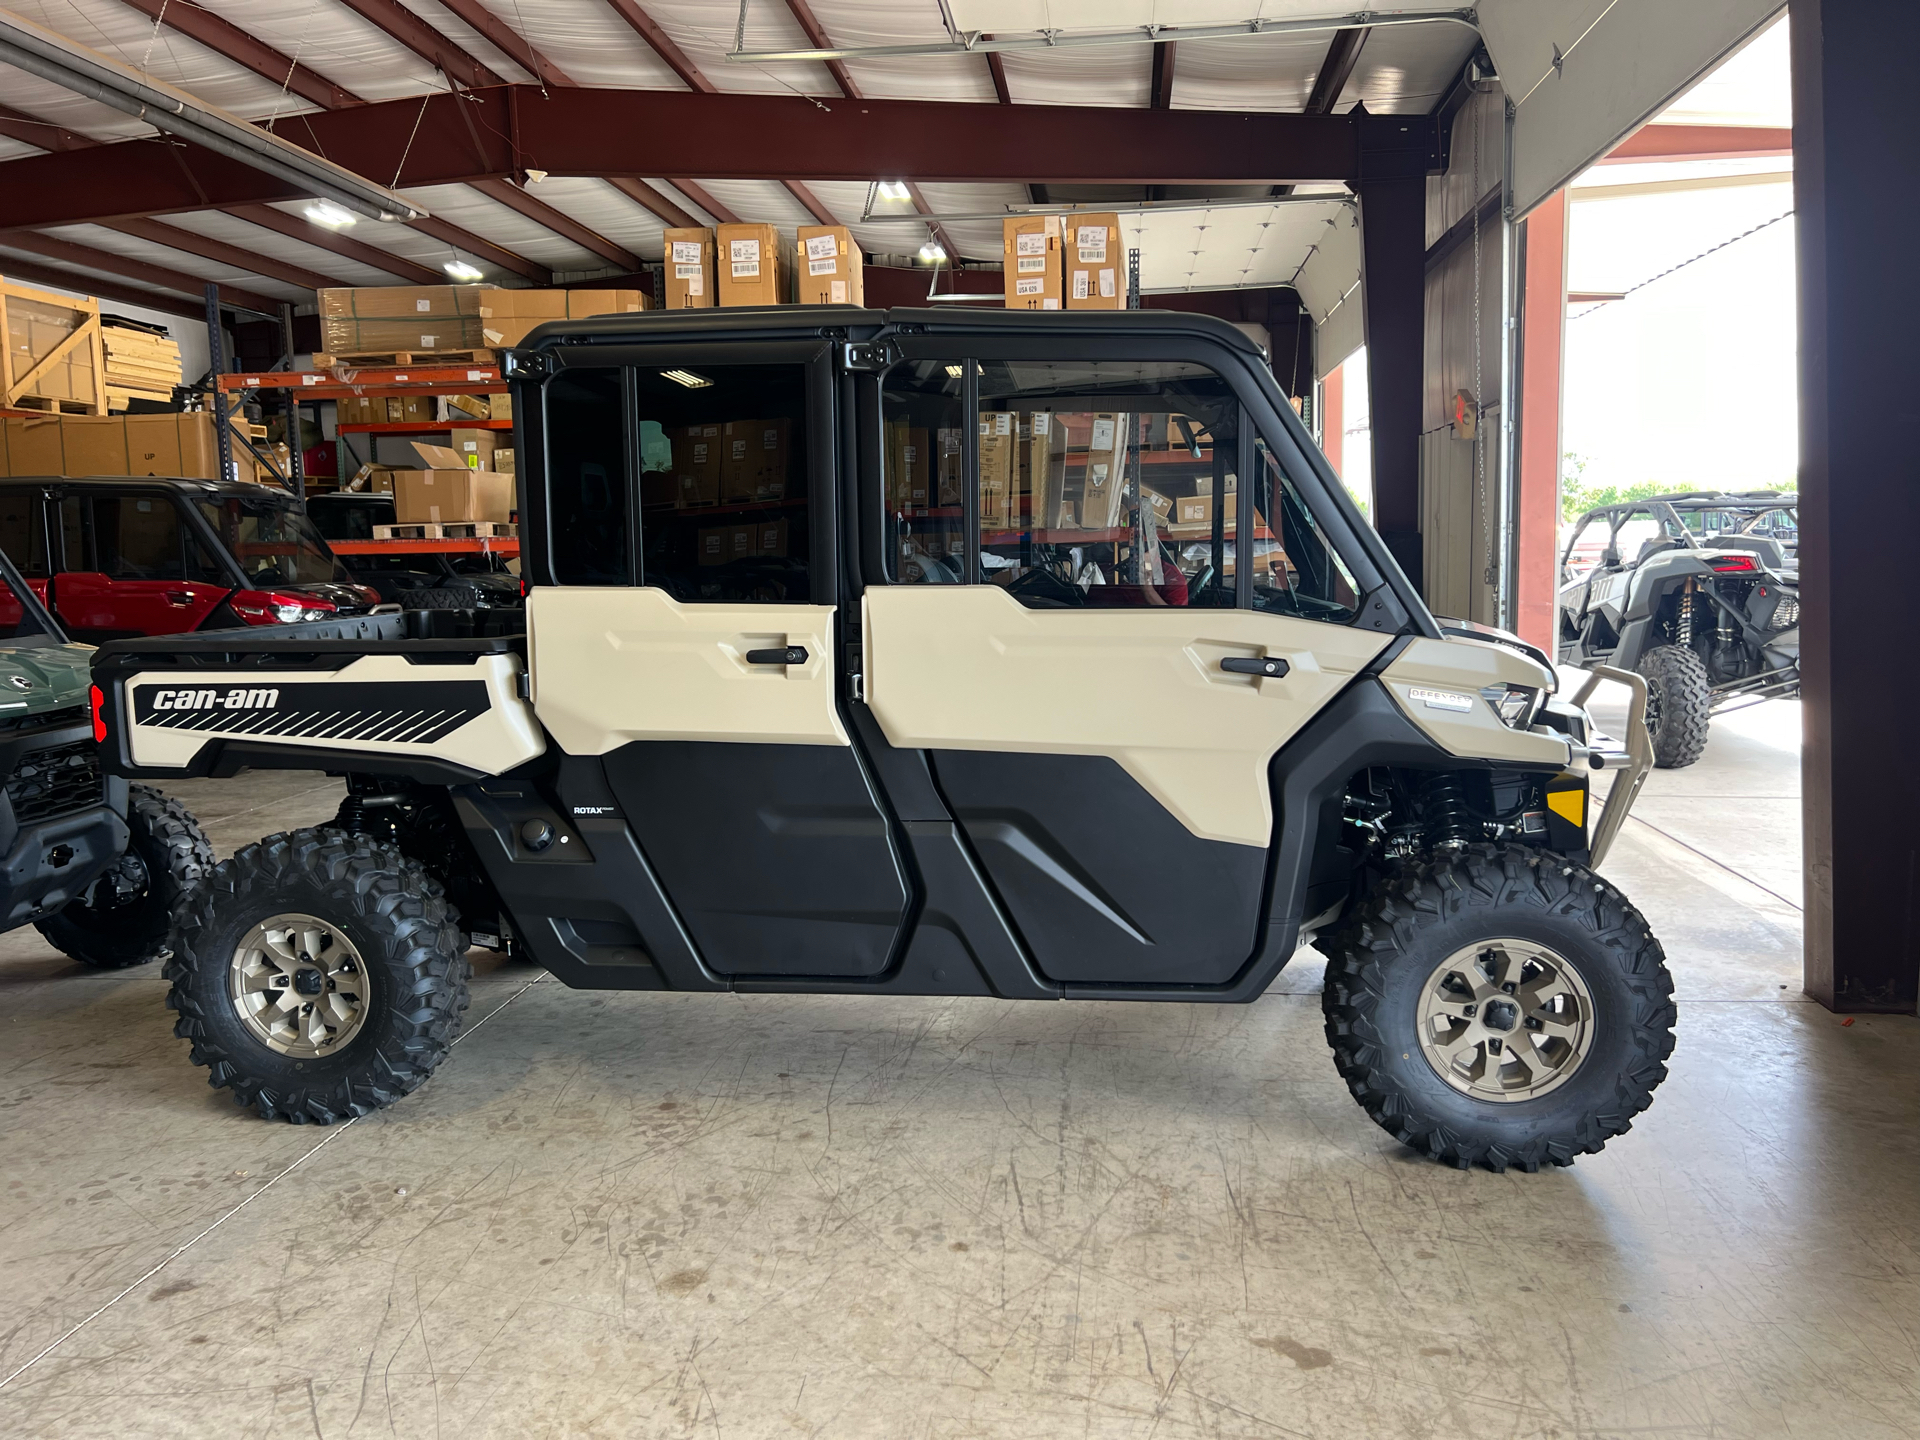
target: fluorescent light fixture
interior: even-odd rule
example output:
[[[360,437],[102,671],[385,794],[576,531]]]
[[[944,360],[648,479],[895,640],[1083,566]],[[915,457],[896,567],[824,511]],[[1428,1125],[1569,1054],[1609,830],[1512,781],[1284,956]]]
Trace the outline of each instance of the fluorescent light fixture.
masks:
[[[880,198],[897,201],[911,201],[911,193],[906,184],[899,181],[879,181],[878,186],[878,193]]]
[[[476,267],[462,260],[454,260],[445,263],[442,268],[449,277],[459,282],[475,282],[484,278],[483,272]]]
[[[961,365],[946,365],[945,372],[949,378],[958,379],[963,378],[964,370]]]
[[[932,262],[944,261],[948,258],[944,248],[936,242],[929,242],[921,247],[918,253],[921,259]]]
[[[343,207],[324,200],[307,205],[302,213],[311,221],[332,228],[341,228],[353,225],[359,217]]]
[[[429,213],[401,195],[168,83],[81,45],[12,12],[0,8],[0,61],[269,175],[307,195],[331,201],[348,210],[373,219],[412,221]]]
[[[662,376],[690,389],[694,389],[710,387],[714,382],[710,379],[683,369],[661,371]]]

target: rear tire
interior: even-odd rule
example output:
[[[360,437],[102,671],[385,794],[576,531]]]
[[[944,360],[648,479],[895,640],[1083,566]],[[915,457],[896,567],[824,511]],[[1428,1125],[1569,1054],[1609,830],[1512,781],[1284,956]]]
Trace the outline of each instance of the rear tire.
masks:
[[[1703,659],[1691,648],[1673,645],[1656,647],[1644,654],[1637,669],[1648,682],[1648,726],[1657,768],[1683,768],[1698,760],[1707,744],[1711,709],[1710,684]]]
[[[403,592],[398,598],[404,610],[453,610],[474,608],[478,598],[477,591],[469,587],[432,587]]]
[[[56,949],[81,962],[104,970],[142,965],[167,954],[174,910],[182,898],[214,867],[214,852],[192,813],[181,804],[148,785],[130,786],[127,820],[129,835],[128,851],[91,888],[90,903],[72,902],[48,919],[36,923],[36,928]]]
[[[1482,845],[1406,869],[1381,881],[1323,946],[1329,957],[1322,1008],[1337,1067],[1368,1116],[1404,1144],[1457,1168],[1564,1165],[1625,1132],[1665,1076],[1676,1013],[1662,948],[1624,895],[1583,867],[1530,847]],[[1499,957],[1546,956],[1503,967]]]
[[[308,829],[265,837],[220,865],[181,909],[174,954],[164,973],[172,983],[168,1004],[179,1014],[174,1033],[192,1042],[191,1060],[208,1069],[210,1086],[232,1088],[236,1101],[265,1117],[325,1124],[385,1107],[424,1083],[448,1052],[467,1006],[469,967],[441,888],[395,848],[335,829]]]

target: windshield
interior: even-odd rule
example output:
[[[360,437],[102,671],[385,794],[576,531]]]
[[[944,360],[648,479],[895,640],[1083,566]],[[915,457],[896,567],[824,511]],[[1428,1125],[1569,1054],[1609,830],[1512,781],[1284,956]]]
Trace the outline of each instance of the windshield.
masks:
[[[265,494],[256,498],[231,494],[197,501],[200,511],[253,586],[296,585],[352,580],[350,574],[334,556],[312,521],[289,503]]]

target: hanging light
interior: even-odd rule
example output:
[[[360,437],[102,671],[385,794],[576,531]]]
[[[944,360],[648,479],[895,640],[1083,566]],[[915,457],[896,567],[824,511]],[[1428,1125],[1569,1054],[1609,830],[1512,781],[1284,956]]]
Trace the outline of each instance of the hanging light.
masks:
[[[304,214],[307,219],[330,228],[343,228],[355,224],[359,217],[343,207],[324,200],[319,200],[305,207]]]
[[[931,241],[921,247],[918,253],[920,258],[925,261],[937,263],[947,259],[947,253],[940,244]]]
[[[485,278],[482,271],[466,261],[457,259],[445,263],[442,268],[449,277],[458,282],[475,282]]]
[[[883,199],[898,201],[907,201],[911,199],[911,192],[905,183],[900,181],[879,181],[878,186],[878,195]]]

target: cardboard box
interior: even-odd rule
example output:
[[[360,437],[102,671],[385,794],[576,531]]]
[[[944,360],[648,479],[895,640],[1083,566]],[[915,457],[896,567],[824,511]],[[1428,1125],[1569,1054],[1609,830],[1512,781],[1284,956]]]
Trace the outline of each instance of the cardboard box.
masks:
[[[510,421],[514,418],[512,396],[508,393],[499,393],[489,397],[491,415],[491,419]]]
[[[779,500],[785,498],[790,460],[790,420],[778,417],[753,422],[754,428],[749,438],[751,452],[755,457],[755,499],[759,501]]]
[[[481,420],[488,420],[492,419],[490,400],[487,396],[447,395],[443,397],[451,419],[455,415]]]
[[[492,454],[490,467],[498,473],[507,474],[515,474],[515,450],[509,447],[496,447]]]
[[[725,526],[701,528],[696,533],[697,563],[702,566],[715,566],[725,564],[732,558],[730,543],[731,533],[736,527]]]
[[[758,421],[736,421],[722,424],[719,438],[720,500],[722,504],[749,503],[758,499],[759,449]]]
[[[1209,475],[1201,475],[1195,479],[1194,483],[1198,493],[1204,495],[1211,494],[1213,477]],[[1230,470],[1225,477],[1224,489],[1226,493],[1231,494],[1235,493],[1237,486],[1237,476]]]
[[[1169,523],[1173,512],[1175,503],[1174,499],[1143,485],[1141,489],[1141,497],[1161,523]]]
[[[803,226],[798,229],[796,253],[797,299],[800,304],[841,304],[864,305],[863,256],[849,229],[843,226]]]
[[[712,308],[718,303],[715,272],[716,238],[711,228],[669,228],[664,231],[665,261],[664,271],[666,308]]]
[[[1132,417],[1124,413],[1099,413],[1091,415],[1087,450],[1084,456],[1079,499],[1079,520],[1083,528],[1110,529],[1119,525],[1123,514],[1128,423]]]
[[[412,352],[485,348],[483,312],[491,305],[490,297],[504,292],[488,285],[333,287],[318,291],[322,350],[337,354]]]
[[[450,469],[405,470],[394,472],[396,521],[401,524],[428,523],[505,522],[511,519],[515,498],[514,478],[488,470]]]
[[[578,319],[610,314],[637,313],[651,308],[652,298],[650,294],[636,289],[581,289],[567,291],[567,318]]]
[[[1211,496],[1206,495],[1189,497],[1180,497],[1176,500],[1174,523],[1183,525],[1196,524],[1210,524],[1212,516]]]
[[[497,447],[496,431],[456,427],[451,433],[450,446],[470,468],[496,468],[491,463]]]
[[[674,474],[676,478],[675,503],[683,508],[718,504],[720,500],[722,468],[721,428],[718,424],[672,428],[667,432],[673,449]]]
[[[1065,309],[1122,309],[1125,306],[1125,260],[1117,214],[1076,214],[1066,217],[1066,234],[1063,248]]]
[[[1061,222],[1057,216],[1011,216],[1003,221],[1005,292],[1005,306],[1009,309],[1034,310],[1056,310],[1062,308]]]
[[[394,489],[394,477],[397,467],[369,464],[362,465],[349,482],[340,488],[345,491],[373,494],[392,494]]]
[[[44,416],[8,418],[0,429],[0,476],[161,475],[203,479],[219,478],[218,454],[212,414],[197,412],[96,417]],[[239,479],[255,479],[257,464],[245,447],[237,422],[233,453]]]
[[[1052,412],[1023,413],[1018,420],[1020,443],[1018,459],[1020,486],[1032,499],[1033,524],[1042,529],[1064,528],[1072,523],[1072,511],[1067,492],[1067,428]]]
[[[957,427],[938,429],[936,437],[936,503],[940,506],[958,506],[964,503],[964,473],[963,432]]]
[[[763,557],[785,557],[788,553],[789,522],[784,519],[763,522],[748,528],[754,533],[754,554]]]
[[[927,429],[895,424],[888,427],[887,475],[889,492],[894,509],[925,509],[931,505],[930,490],[931,457]]]
[[[980,525],[983,532],[1005,531],[1017,527],[1019,510],[1015,487],[1017,428],[1013,412],[982,412],[979,418],[978,452]]]
[[[726,307],[788,304],[791,294],[791,268],[786,245],[781,241],[777,228],[769,224],[725,224],[717,227],[717,251],[718,289],[720,304]]]

